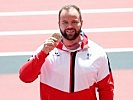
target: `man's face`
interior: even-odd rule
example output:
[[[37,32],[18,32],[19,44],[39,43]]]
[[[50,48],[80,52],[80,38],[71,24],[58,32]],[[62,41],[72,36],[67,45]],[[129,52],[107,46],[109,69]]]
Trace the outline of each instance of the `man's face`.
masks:
[[[72,8],[68,10],[62,10],[61,14],[60,15],[59,26],[61,33],[65,39],[66,38],[68,40],[74,40],[79,36],[81,29],[82,25],[82,21],[81,20],[78,11],[73,8]]]

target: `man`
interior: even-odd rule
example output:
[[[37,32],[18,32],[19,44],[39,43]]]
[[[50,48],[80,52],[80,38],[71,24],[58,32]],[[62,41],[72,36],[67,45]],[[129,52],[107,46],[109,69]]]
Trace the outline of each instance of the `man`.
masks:
[[[44,44],[40,47],[36,54],[27,62],[23,65],[22,66],[20,70],[20,79],[25,82],[30,82],[34,81],[40,74],[40,88],[41,100],[76,100],[74,99],[81,100],[97,100],[97,97],[99,97],[99,100],[113,100],[113,93],[114,85],[110,67],[109,64],[107,56],[103,49],[98,45],[87,38],[87,37],[81,30],[81,29],[83,22],[80,10],[77,6],[73,5],[65,5],[59,12],[59,22],[58,22],[61,35],[61,39],[57,40],[56,36],[51,36],[49,39],[45,40]],[[96,96],[97,92],[95,91],[97,90],[100,96]]]

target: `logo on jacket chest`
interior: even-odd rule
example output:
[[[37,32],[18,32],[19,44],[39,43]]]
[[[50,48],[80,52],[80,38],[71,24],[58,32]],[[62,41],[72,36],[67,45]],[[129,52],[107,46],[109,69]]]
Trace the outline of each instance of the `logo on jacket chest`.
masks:
[[[90,58],[92,55],[93,54],[87,53],[86,55],[86,59],[90,59]]]

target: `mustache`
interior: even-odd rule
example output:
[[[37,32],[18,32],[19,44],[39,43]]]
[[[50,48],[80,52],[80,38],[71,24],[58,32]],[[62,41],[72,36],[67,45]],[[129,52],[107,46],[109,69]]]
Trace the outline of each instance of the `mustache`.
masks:
[[[64,29],[67,30],[77,30],[73,28],[66,28],[68,29]]]
[[[76,29],[72,28],[68,28],[64,30],[65,34],[67,31],[75,31],[76,33]]]

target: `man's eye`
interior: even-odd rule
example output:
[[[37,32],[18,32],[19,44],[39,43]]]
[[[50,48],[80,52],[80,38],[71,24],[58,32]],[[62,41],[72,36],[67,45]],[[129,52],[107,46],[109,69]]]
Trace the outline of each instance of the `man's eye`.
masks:
[[[71,23],[75,24],[78,24],[80,22],[75,21]]]
[[[69,23],[65,22],[62,22],[63,25],[67,25]]]

